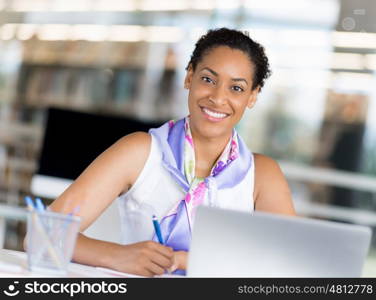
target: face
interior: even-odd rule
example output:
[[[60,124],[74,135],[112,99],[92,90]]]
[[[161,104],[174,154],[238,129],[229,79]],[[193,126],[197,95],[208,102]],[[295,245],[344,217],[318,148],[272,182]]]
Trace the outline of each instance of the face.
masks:
[[[223,46],[218,46],[205,54],[197,65],[195,71],[190,66],[186,76],[184,85],[189,91],[188,97],[191,129],[193,135],[199,135],[206,138],[214,138],[219,137],[228,138],[231,134],[233,127],[238,123],[247,107],[251,108],[255,104],[259,88],[252,89],[253,81],[254,66],[247,55],[243,51]]]

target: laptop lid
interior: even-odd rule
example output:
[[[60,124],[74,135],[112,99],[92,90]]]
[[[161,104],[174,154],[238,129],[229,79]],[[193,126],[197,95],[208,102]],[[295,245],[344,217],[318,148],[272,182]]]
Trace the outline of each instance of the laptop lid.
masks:
[[[188,262],[187,275],[191,277],[360,277],[365,259],[370,245],[371,231],[369,227],[298,217],[284,216],[260,212],[248,213],[202,206],[198,208],[192,235],[192,242]]]

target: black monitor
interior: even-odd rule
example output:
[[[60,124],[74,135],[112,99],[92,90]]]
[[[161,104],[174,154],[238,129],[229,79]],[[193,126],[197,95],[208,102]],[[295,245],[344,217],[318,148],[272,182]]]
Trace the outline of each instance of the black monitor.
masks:
[[[119,139],[127,134],[138,131],[147,131],[151,128],[160,126],[161,122],[144,122],[131,118],[119,116],[113,116],[82,112],[72,110],[56,108],[49,108],[47,111],[47,117],[44,137],[39,160],[39,166],[37,174],[47,176],[75,180],[82,172],[95,158]]]

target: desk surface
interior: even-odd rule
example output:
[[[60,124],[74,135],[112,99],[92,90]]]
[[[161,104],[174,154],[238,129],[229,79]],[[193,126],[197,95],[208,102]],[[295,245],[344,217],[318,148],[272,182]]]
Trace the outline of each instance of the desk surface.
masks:
[[[95,267],[74,263],[70,263],[68,270],[68,272],[65,276],[42,273],[37,273],[29,271],[27,267],[27,256],[25,252],[1,249],[0,252],[0,277],[74,277],[90,277],[94,278],[111,277],[122,277],[126,278],[135,277],[142,277],[136,275],[118,272],[113,270],[103,268]],[[167,276],[163,275],[162,277],[181,277],[172,275]]]

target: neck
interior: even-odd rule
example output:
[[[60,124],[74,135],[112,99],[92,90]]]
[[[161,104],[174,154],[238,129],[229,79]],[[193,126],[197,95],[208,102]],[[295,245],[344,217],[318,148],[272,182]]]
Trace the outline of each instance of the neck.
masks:
[[[210,171],[217,160],[224,150],[229,141],[231,137],[231,133],[226,136],[221,137],[211,138],[202,137],[197,134],[191,129],[194,144],[195,152],[195,160],[196,164],[195,173],[197,177],[206,177],[210,175]]]

